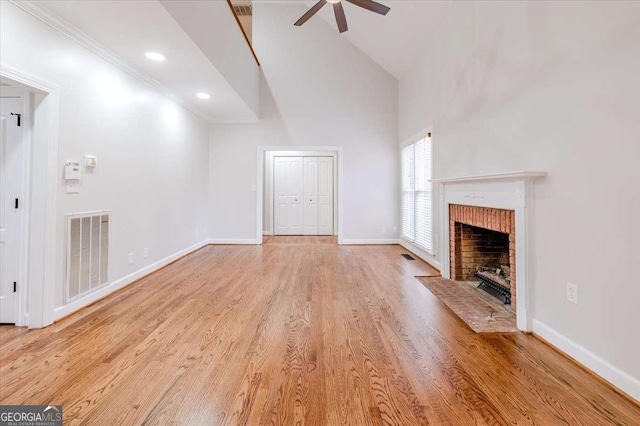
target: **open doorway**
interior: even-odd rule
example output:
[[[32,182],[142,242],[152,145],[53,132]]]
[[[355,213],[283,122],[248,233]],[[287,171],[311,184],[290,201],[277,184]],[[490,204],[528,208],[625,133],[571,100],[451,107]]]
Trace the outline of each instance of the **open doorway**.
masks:
[[[306,150],[296,150],[296,147],[260,147],[258,154],[259,161],[258,180],[258,215],[259,219],[257,240],[261,243],[263,235],[274,236],[307,236],[338,237],[339,243],[341,224],[341,187],[342,147],[304,147]]]
[[[58,87],[9,67],[0,66],[0,113],[2,137],[0,163],[1,182],[0,207],[0,223],[2,238],[0,260],[0,322],[35,328],[43,327],[53,322],[53,292],[56,274],[56,235],[58,228],[56,218],[58,180],[57,175],[59,94]]]

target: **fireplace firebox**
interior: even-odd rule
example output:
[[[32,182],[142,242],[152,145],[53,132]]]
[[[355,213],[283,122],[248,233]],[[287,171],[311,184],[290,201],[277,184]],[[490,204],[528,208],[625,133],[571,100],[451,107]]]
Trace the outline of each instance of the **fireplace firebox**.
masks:
[[[450,266],[451,278],[455,280],[475,280],[480,282],[479,286],[484,286],[500,294],[506,304],[511,304],[515,310],[516,287],[515,242],[515,211],[451,204],[449,213],[450,225]]]

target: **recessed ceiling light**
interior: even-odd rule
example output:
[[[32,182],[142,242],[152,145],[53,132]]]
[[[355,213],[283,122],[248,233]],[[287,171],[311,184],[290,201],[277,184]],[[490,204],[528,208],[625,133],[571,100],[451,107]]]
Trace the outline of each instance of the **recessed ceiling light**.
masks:
[[[197,96],[198,98],[203,99],[210,99],[210,95],[207,93],[198,93]]]
[[[167,58],[162,54],[157,52],[147,52],[146,55],[147,58],[156,61],[163,61]]]

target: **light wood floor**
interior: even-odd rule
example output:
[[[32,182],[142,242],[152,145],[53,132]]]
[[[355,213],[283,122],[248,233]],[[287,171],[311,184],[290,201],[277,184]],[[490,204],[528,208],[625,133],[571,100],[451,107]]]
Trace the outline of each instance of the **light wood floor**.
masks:
[[[168,424],[213,425],[222,424],[333,425],[414,424],[451,425],[502,424],[575,425],[640,424],[640,408],[531,335],[476,335],[446,308],[413,276],[434,274],[424,262],[403,260],[399,246],[336,246],[332,240],[272,239],[263,246],[208,246],[96,304],[45,329],[29,331],[4,327],[0,330],[0,404],[64,404],[65,425]]]

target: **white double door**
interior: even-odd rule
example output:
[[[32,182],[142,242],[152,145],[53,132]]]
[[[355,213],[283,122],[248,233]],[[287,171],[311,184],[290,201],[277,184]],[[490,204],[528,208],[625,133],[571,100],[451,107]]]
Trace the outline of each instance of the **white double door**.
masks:
[[[334,170],[333,157],[274,157],[274,235],[333,235],[334,223]]]

